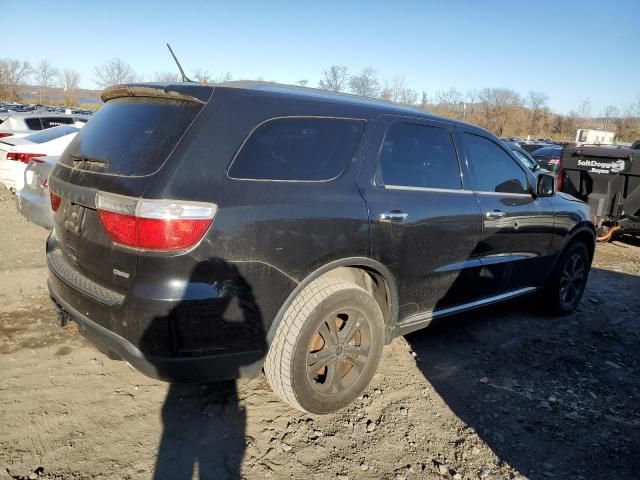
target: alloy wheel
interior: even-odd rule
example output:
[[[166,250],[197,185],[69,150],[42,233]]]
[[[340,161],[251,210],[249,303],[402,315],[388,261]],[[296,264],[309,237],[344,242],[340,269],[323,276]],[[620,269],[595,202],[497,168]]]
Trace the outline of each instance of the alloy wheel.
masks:
[[[369,323],[363,313],[354,309],[345,309],[333,313],[324,319],[320,324],[311,339],[307,354],[307,378],[314,391],[324,395],[335,395],[348,388],[357,380],[365,368],[369,354],[371,343],[371,331]]]
[[[584,259],[580,254],[576,253],[570,257],[565,264],[560,281],[560,300],[567,306],[572,305],[580,295],[585,283],[586,271]]]

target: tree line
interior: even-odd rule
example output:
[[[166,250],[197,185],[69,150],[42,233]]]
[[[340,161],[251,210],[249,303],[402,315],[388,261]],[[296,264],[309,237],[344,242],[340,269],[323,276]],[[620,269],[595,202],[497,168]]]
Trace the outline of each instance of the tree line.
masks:
[[[395,76],[390,79],[380,80],[375,69],[368,67],[357,73],[350,73],[346,66],[332,65],[323,71],[317,88],[337,92],[344,92],[371,98],[377,98],[419,108],[438,115],[479,125],[499,136],[543,138],[570,141],[574,139],[577,128],[599,128],[615,131],[618,141],[633,141],[640,138],[640,93],[635,101],[621,109],[614,106],[608,106],[598,114],[592,112],[590,100],[586,99],[578,106],[567,114],[559,114],[552,111],[548,105],[548,96],[542,92],[530,91],[524,95],[507,88],[488,87],[476,90],[461,91],[454,87],[433,92],[419,91],[410,87],[403,76]],[[19,100],[19,87],[31,83],[38,87],[39,103],[46,103],[50,87],[61,87],[64,93],[64,105],[77,106],[80,74],[71,68],[58,69],[45,60],[34,66],[25,61],[0,58],[0,101]],[[92,81],[101,88],[118,84],[145,81],[145,77],[136,72],[134,68],[122,59],[115,58],[93,68]],[[229,81],[233,78],[229,72],[214,76],[204,69],[198,67],[189,74],[193,80],[203,83],[216,83]],[[148,80],[156,81],[177,82],[180,78],[177,72],[160,72],[152,73]],[[295,83],[302,86],[310,86],[308,80],[303,79]]]

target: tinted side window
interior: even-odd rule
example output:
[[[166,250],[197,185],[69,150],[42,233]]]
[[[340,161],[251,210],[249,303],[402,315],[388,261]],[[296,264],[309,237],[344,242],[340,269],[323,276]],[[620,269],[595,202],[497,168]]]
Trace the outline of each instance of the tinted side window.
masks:
[[[64,125],[73,124],[74,122],[73,118],[67,117],[44,117],[40,120],[42,120],[43,129],[47,129],[53,127]]]
[[[25,119],[25,122],[30,130],[42,130],[42,124],[40,118],[28,118],[30,119]]]
[[[486,192],[515,193],[529,193],[527,177],[525,173],[505,151],[496,144],[488,139],[473,134],[463,133],[466,150],[472,163],[475,174],[478,190]]]
[[[268,121],[256,128],[245,142],[229,169],[228,176],[238,179],[322,181],[334,178],[342,172],[352,157],[366,122],[362,120],[315,117],[311,118],[291,118],[279,118]]]
[[[517,151],[518,150],[513,150],[513,152],[527,168],[532,169],[534,169],[535,165],[528,157],[521,152]]]
[[[456,154],[452,139],[449,131],[443,128],[401,123],[395,123],[389,128],[382,146],[376,179],[377,184],[428,188],[461,189],[461,182],[459,168]]]

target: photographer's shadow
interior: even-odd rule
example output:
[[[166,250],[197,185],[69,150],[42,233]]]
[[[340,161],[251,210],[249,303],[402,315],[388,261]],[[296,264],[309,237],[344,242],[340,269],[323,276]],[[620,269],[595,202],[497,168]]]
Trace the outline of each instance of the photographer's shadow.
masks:
[[[193,271],[182,301],[166,316],[155,319],[144,334],[141,343],[145,352],[154,352],[164,355],[196,356],[225,355],[224,376],[237,378],[241,372],[263,358],[265,351],[265,336],[260,311],[256,304],[251,288],[240,274],[235,266],[218,259],[212,259],[198,264]],[[240,478],[246,443],[245,434],[246,415],[244,407],[240,405],[235,380],[222,380],[205,384],[170,384],[162,410],[163,429],[153,478],[177,480],[194,478],[218,480]],[[224,353],[251,350],[252,354],[238,359]],[[169,377],[170,373],[166,366],[155,364],[160,377]],[[167,348],[171,351],[158,352],[158,348]],[[153,362],[153,356],[146,358]]]

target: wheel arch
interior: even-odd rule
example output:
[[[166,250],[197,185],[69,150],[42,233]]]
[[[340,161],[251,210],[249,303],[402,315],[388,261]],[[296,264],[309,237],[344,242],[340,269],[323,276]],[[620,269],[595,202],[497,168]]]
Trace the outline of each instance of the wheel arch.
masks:
[[[592,261],[595,253],[596,237],[596,231],[593,225],[588,222],[584,222],[577,225],[567,236],[560,250],[561,253],[565,251],[570,245],[577,241],[583,242],[587,248],[590,256],[590,261]]]
[[[548,276],[552,275],[556,268],[558,263],[569,246],[578,241],[583,242],[587,248],[590,257],[589,262],[591,263],[595,254],[596,238],[596,231],[594,226],[589,222],[582,222],[574,227],[566,236],[556,254],[551,268],[549,271]]]
[[[268,330],[266,339],[267,345],[271,345],[272,341],[285,313],[299,293],[313,281],[325,276],[335,276],[348,279],[368,291],[374,298],[381,308],[385,322],[385,344],[389,343],[393,337],[393,332],[397,323],[398,309],[398,291],[396,281],[389,269],[379,262],[367,257],[348,257],[329,262],[318,268],[304,278],[288,296],[280,307]]]

